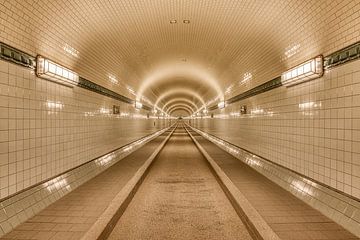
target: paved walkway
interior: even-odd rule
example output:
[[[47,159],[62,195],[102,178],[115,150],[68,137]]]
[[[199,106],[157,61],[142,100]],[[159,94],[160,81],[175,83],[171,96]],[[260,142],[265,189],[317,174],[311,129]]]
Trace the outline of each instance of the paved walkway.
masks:
[[[146,144],[142,147],[97,176],[49,206],[45,209],[1,238],[2,240],[19,239],[26,240],[30,239],[37,240],[75,240],[80,239],[96,220],[104,211],[110,202],[115,196],[119,192],[146,160],[163,141],[170,132],[168,131]]]
[[[230,239],[240,239],[247,240],[251,239],[250,235],[212,173],[205,159],[196,147],[184,129],[180,126],[174,133],[165,147],[155,160],[147,176],[108,239],[113,240],[119,239],[134,240],[148,240],[197,239],[209,240]]]
[[[200,144],[216,162],[225,173],[244,195],[269,225],[281,239],[288,240],[324,240],[328,239],[337,240],[343,240],[358,239],[342,227],[294,196],[290,193],[274,183],[242,162],[204,138],[200,135],[192,130],[188,129]]]

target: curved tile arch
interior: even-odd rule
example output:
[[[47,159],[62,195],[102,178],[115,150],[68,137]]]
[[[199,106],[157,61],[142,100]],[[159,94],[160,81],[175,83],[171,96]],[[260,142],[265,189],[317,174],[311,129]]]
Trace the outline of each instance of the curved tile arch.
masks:
[[[172,112],[170,111],[177,107],[181,106],[182,107],[186,107],[187,109],[191,111],[191,113],[194,113],[195,112],[194,109],[192,109],[189,105],[185,104],[176,104],[170,108],[166,111],[167,113]]]
[[[165,103],[162,109],[163,111],[165,110],[167,106],[169,106],[168,109],[171,105],[171,104],[180,102],[184,102],[188,103],[193,106],[197,111],[198,109],[198,108],[196,104],[192,101],[187,98],[183,97],[179,97],[177,98],[171,99],[171,100]]]
[[[203,106],[206,105],[204,100],[199,94],[199,93],[191,89],[187,88],[174,88],[164,93],[158,97],[154,105],[155,108],[159,106],[158,105],[163,99],[172,95],[180,93],[181,94],[188,95],[196,98],[200,101]]]
[[[171,114],[176,111],[181,109],[182,110],[186,111],[189,115],[190,117],[191,113],[187,108],[181,107],[180,106],[175,108],[168,114],[172,115]]]
[[[167,79],[177,77],[181,77],[189,79],[196,79],[200,81],[203,85],[208,86],[209,89],[213,89],[216,93],[219,98],[224,98],[224,94],[220,85],[218,81],[214,77],[210,75],[206,69],[199,65],[194,64],[190,65],[186,65],[175,63],[170,63],[162,65],[154,71],[143,81],[138,90],[136,98],[139,101],[143,95],[148,88],[157,84]]]
[[[194,112],[195,112],[199,109],[191,103],[184,101],[174,101],[170,104],[168,104],[166,109],[165,110],[166,112],[170,110],[172,108],[177,105],[182,104],[189,106],[192,110]]]

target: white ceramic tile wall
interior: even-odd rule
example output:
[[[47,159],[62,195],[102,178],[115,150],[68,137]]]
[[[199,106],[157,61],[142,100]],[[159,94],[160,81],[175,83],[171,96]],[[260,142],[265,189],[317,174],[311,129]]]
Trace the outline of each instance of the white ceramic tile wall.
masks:
[[[272,181],[293,194],[297,197],[322,213],[329,218],[341,225],[346,229],[357,236],[360,236],[360,202],[341,193],[319,184],[296,173],[248,152],[229,143],[199,130],[195,128],[191,128],[195,131],[227,152],[234,156]]]
[[[12,196],[0,202],[0,237],[16,228],[20,224],[32,217],[51,204],[102,172],[141,147],[148,142],[165,132],[169,128],[164,128],[163,130],[159,131],[126,145],[123,147],[80,166],[47,181]]]
[[[36,77],[33,71],[4,61],[0,61],[0,199],[6,197],[32,185],[61,173],[72,168],[165,127],[170,124],[169,120],[159,119],[147,119],[145,111],[135,110],[133,106],[77,87],[73,88],[65,87]],[[120,106],[121,115],[111,115],[113,105]]]
[[[360,61],[355,61],[326,71],[322,78],[289,88],[283,87],[231,104],[224,109],[214,111],[214,118],[206,117],[192,120],[192,125],[200,129],[281,165],[348,194],[360,200]],[[240,109],[241,105],[247,105],[247,115],[240,115]]]

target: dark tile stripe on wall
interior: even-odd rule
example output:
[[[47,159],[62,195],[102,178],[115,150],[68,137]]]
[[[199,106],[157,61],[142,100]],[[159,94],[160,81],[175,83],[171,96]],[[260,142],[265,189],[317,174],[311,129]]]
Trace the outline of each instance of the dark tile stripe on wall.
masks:
[[[360,59],[360,42],[357,42],[351,45],[332,53],[324,58],[324,68],[327,69],[341,65],[355,60]],[[233,97],[225,101],[227,105],[250,97],[263,93],[282,86],[281,79],[281,75],[265,83],[260,85],[240,94]],[[216,105],[209,107],[210,111],[218,109],[218,105]]]
[[[36,57],[30,55],[22,51],[12,47],[4,43],[0,42],[0,46],[1,50],[0,59],[19,65],[33,69],[35,69],[36,65]],[[95,83],[82,77],[79,77],[79,82],[77,86],[111,98],[130,104],[134,104],[134,100],[127,97],[119,94],[113,91]],[[143,105],[142,109],[149,111],[153,108]]]

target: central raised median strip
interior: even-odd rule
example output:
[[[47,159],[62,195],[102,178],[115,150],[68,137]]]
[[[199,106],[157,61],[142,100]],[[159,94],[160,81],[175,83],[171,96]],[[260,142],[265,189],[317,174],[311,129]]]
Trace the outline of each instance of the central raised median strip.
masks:
[[[204,156],[207,160],[215,174],[218,179],[221,186],[231,202],[234,208],[239,216],[243,221],[247,227],[250,233],[254,239],[265,240],[280,240],[279,236],[276,234],[257,211],[239,190],[227,176],[223,171],[206,151],[198,142],[186,128],[186,130],[193,141],[200,151]]]
[[[96,221],[88,231],[83,235],[82,240],[89,240],[106,239],[111,232],[117,222],[126,209],[128,205],[138,189],[146,175],[151,165],[156,157],[165,145],[177,127],[174,127],[171,132],[155,151],[151,155],[128,182],[123,188],[114,198],[110,203],[104,212],[100,215]]]

